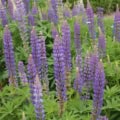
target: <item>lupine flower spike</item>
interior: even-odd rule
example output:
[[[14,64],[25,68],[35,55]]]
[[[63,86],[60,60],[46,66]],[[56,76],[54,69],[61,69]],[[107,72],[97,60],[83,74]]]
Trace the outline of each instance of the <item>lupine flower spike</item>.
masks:
[[[71,64],[71,54],[70,45],[71,41],[70,28],[68,23],[66,22],[68,21],[64,21],[62,27],[62,41],[64,52],[65,67],[66,71],[66,84],[68,89],[70,86],[70,78]]]
[[[90,4],[89,0],[87,0],[87,7],[86,11],[87,17],[87,22],[89,30],[89,32],[91,39],[95,40],[96,36],[95,28],[94,23],[95,25],[94,20],[94,15],[93,10]]]
[[[76,51],[77,54],[79,54],[81,50],[81,46],[80,37],[80,25],[78,21],[75,21],[74,26],[74,39]]]
[[[99,27],[99,32],[98,45],[99,56],[102,57],[104,57],[106,53],[106,42],[105,37],[103,32],[102,34],[102,31]]]
[[[119,30],[120,26],[120,13],[118,5],[117,6],[117,7],[114,19],[114,36],[116,40],[120,42],[120,28]]]
[[[65,102],[67,98],[66,97],[66,92],[65,77],[65,67],[64,56],[64,52],[62,44],[60,39],[58,35],[57,35],[54,42],[53,54],[54,58],[54,72],[56,85],[57,95],[59,101],[60,109],[59,113],[60,115],[61,116],[64,110],[64,102]]]
[[[17,86],[16,75],[16,69],[14,55],[13,46],[11,34],[9,30],[8,25],[6,25],[4,31],[4,35],[3,39],[4,45],[4,49],[5,61],[8,72],[9,78],[9,84],[15,86]]]
[[[40,32],[39,34],[39,38],[40,52],[40,56],[41,54],[40,58],[41,64],[41,69],[39,70],[41,70],[40,74],[43,85],[43,89],[48,93],[49,89],[48,73],[48,67],[46,53],[45,39],[45,37],[44,37],[42,32]]]
[[[18,27],[20,32],[21,39],[23,40],[23,46],[26,52],[29,53],[28,38],[29,40],[28,35],[28,31],[27,26],[28,22],[26,18],[27,14],[24,3],[22,0],[17,0],[16,2],[15,0],[16,6],[16,19],[18,23]]]
[[[30,41],[32,50],[32,55],[36,68],[38,73],[41,79],[41,60],[40,56],[41,58],[40,45],[38,39],[38,37],[35,29],[33,26],[31,33]]]
[[[78,91],[78,93],[81,93],[82,92],[83,82],[83,74],[82,61],[81,55],[80,54],[76,56],[76,77],[74,83],[74,89]]]
[[[18,71],[21,82],[21,83],[23,86],[27,84],[28,84],[28,80],[24,69],[24,65],[22,61],[21,60],[18,64]]]
[[[0,0],[0,19],[2,23],[3,26],[7,25],[8,21],[7,18],[6,10],[2,3],[2,1]]]
[[[97,12],[98,24],[98,25],[100,28],[103,34],[104,33],[105,33],[103,20],[103,13],[104,9],[99,7],[98,6]]]
[[[91,120],[97,120],[100,116],[102,106],[103,102],[104,87],[105,81],[105,77],[103,65],[101,61],[98,63],[98,67],[97,65],[95,75],[95,80],[93,86],[94,95],[93,100],[93,111],[92,115],[93,119]]]
[[[42,91],[42,89],[41,84],[39,80],[39,76],[36,69],[32,56],[33,55],[30,55],[28,61],[28,75],[30,87],[31,93],[31,99],[33,104],[35,108],[36,118],[38,120],[44,120],[45,118],[45,116],[43,106]]]

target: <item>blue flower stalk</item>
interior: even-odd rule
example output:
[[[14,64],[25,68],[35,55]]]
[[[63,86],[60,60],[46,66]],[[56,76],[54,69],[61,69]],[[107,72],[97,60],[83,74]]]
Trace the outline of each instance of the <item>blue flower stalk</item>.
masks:
[[[35,28],[33,26],[31,33],[30,40],[32,51],[32,55],[36,68],[38,73],[41,79],[41,54],[39,40],[37,39],[39,39],[36,32]]]
[[[42,32],[39,33],[39,37],[40,51],[40,55],[41,67],[40,71],[41,69],[41,78],[43,86],[43,88],[48,94],[49,89],[49,85],[48,74],[48,63],[47,62],[46,51],[45,38]]]
[[[84,84],[85,92],[86,92],[84,97],[86,98],[84,99],[89,99],[90,95],[90,90],[92,82],[91,73],[91,69],[90,64],[91,66],[90,59],[90,54],[88,51],[84,61],[83,75]]]
[[[25,68],[23,62],[21,61],[19,61],[18,66],[18,71],[21,82],[22,85],[24,86],[28,84],[28,81],[27,76],[25,72]]]
[[[87,22],[89,30],[90,38],[94,40],[96,39],[95,25],[93,24],[95,24],[94,19],[94,15],[93,10],[90,4],[89,0],[87,0],[87,7],[86,11],[87,17]]]
[[[93,86],[93,90],[94,94],[93,99],[93,111],[92,115],[93,119],[91,120],[97,120],[100,116],[102,106],[103,102],[104,88],[105,81],[105,77],[103,65],[101,61],[98,63],[98,67],[97,65],[95,75],[95,80]]]
[[[63,113],[64,111],[64,103],[66,100],[67,99],[66,94],[66,88],[65,73],[65,68],[64,53],[63,46],[61,41],[58,35],[57,35],[54,42],[53,54],[54,60],[54,74],[56,85],[57,95],[59,102],[60,109],[59,112],[60,117]]]
[[[103,18],[104,20],[103,13],[104,9],[99,7],[97,9],[97,17],[98,25],[100,28],[103,34],[104,32],[105,34],[104,25]]]
[[[27,69],[28,67],[28,78],[30,86],[31,98],[33,104],[35,109],[36,116],[36,120],[45,120],[45,115],[43,105],[42,92],[42,88],[41,84],[39,80],[39,74],[38,76],[36,68],[34,62],[34,61],[32,57],[32,55],[30,55],[28,60],[28,64]]]
[[[76,21],[75,20],[74,27],[74,39],[76,51],[77,54],[79,54],[81,50],[81,46],[80,37],[80,24]]]
[[[50,22],[54,22],[52,23],[56,24],[58,23],[58,17],[55,11],[52,7],[53,6],[49,5],[48,14],[48,20],[49,18]]]
[[[58,33],[57,29],[53,24],[52,29],[52,37],[55,41],[56,35],[58,35]]]
[[[28,42],[29,38],[28,33],[28,29],[27,28],[28,22],[26,18],[27,14],[24,3],[22,0],[17,0],[16,2],[15,0],[16,6],[15,8],[14,6],[15,10],[14,9],[16,16],[15,14],[16,18],[17,23],[18,21],[18,26],[20,33],[21,38],[23,42],[23,46],[26,52],[29,53],[29,49]]]
[[[3,41],[4,45],[4,51],[5,59],[6,67],[8,71],[9,81],[9,85],[17,86],[16,75],[16,68],[14,54],[13,47],[12,38],[11,34],[7,25],[6,24],[4,31]]]
[[[102,34],[102,31],[99,27],[99,32],[98,45],[99,56],[102,57],[104,57],[106,54],[106,42],[105,37],[103,32]]]
[[[71,64],[71,52],[70,48],[71,38],[70,28],[68,23],[66,22],[68,21],[64,21],[62,25],[62,41],[64,52],[64,60],[65,64],[66,76],[66,87],[69,88],[70,86],[70,78]]]
[[[118,5],[117,6],[117,7],[114,19],[114,36],[116,40],[120,42],[120,28],[119,30],[120,26],[120,13]]]
[[[65,5],[63,14],[66,19],[69,18],[71,18],[71,12],[69,7],[67,5],[66,7]]]
[[[74,89],[80,94],[82,92],[83,82],[83,72],[82,59],[81,55],[80,54],[76,56],[76,77],[74,83]]]
[[[3,26],[7,25],[8,23],[6,10],[2,3],[2,1],[0,1],[0,19],[2,23]]]

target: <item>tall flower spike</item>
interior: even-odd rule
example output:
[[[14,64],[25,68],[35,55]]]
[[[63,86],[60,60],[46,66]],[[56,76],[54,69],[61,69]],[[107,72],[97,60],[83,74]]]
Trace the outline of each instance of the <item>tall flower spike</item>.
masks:
[[[76,51],[77,54],[79,54],[81,48],[80,45],[81,47],[80,38],[80,24],[76,21],[75,20],[74,27],[74,39]]]
[[[16,69],[14,55],[13,46],[11,34],[9,30],[7,25],[6,24],[4,31],[4,37],[3,38],[4,42],[3,40],[4,44],[4,49],[5,61],[8,72],[9,78],[9,84],[15,86],[17,85],[16,78]]]
[[[40,56],[41,58],[40,48],[40,44],[39,43],[37,34],[35,28],[33,27],[31,32],[30,43],[31,41],[32,54],[35,65],[39,75],[41,74],[41,59]],[[40,75],[40,77],[41,77],[41,76]]]
[[[65,18],[71,18],[71,12],[69,7],[67,6],[65,6],[64,9],[64,13],[63,13]]]
[[[55,24],[59,23],[58,22],[58,17],[54,9],[50,6],[49,5],[48,14],[48,19]]]
[[[99,56],[104,57],[106,54],[106,42],[105,37],[100,28],[99,29],[99,35],[98,44]]]
[[[87,2],[87,7],[86,11],[87,17],[87,22],[89,30],[89,33],[92,40],[93,38],[93,41],[96,37],[95,27],[94,24],[95,24],[94,19],[94,14],[91,6],[89,0]]]
[[[28,60],[27,71],[28,77],[28,81],[30,86],[31,98],[32,102],[33,102],[33,98],[32,93],[33,95],[33,87],[37,73],[37,72],[34,62],[32,55],[30,53]]]
[[[66,84],[69,89],[70,85],[70,81],[68,80],[70,80],[69,76],[70,78],[71,64],[71,54],[70,47],[71,39],[70,28],[67,22],[68,21],[64,21],[62,27],[62,41],[64,52],[64,60],[65,64],[66,76]]]
[[[74,83],[74,88],[79,92],[77,93],[81,93],[83,84],[83,74],[82,61],[81,55],[80,54],[76,56],[76,77]]]
[[[83,74],[84,86],[86,90],[85,100],[86,99],[88,99],[90,97],[89,94],[92,82],[91,80],[92,80],[91,76],[91,72],[90,61],[90,54],[88,51],[84,61],[84,65]]]
[[[35,80],[35,81],[33,85],[33,95],[32,93],[33,97],[33,104],[35,108],[36,118],[38,120],[45,120],[45,114],[43,105],[42,92],[42,88],[41,84],[39,80],[39,76],[37,74]]]
[[[7,25],[8,22],[7,17],[6,10],[2,3],[2,1],[0,1],[0,19],[2,22],[3,27],[4,26]]]
[[[98,119],[100,115],[103,102],[104,87],[105,81],[105,77],[103,65],[101,61],[98,63],[98,65],[96,69],[95,76],[95,80],[93,86],[94,95],[93,100],[93,112],[92,117],[93,115],[93,120],[97,120]]]
[[[56,85],[57,95],[59,101],[60,109],[60,114],[61,116],[64,110],[64,101],[66,101],[66,92],[65,77],[65,69],[64,54],[63,47],[60,39],[59,36],[56,36],[56,38],[54,42],[53,54],[54,60],[54,73]]]
[[[52,37],[55,41],[56,35],[58,35],[58,32],[55,26],[53,26],[52,29]]]
[[[41,67],[41,76],[40,74],[43,85],[43,89],[48,93],[49,89],[48,73],[48,67],[46,53],[45,39],[45,37],[44,37],[42,32],[40,32],[39,37],[40,51],[40,53],[41,57],[40,55]]]
[[[27,13],[29,13],[30,7],[30,0],[23,0],[25,7]]]
[[[97,15],[98,21],[98,25],[101,29],[102,33],[105,33],[103,20],[103,13],[104,9],[99,7],[97,9]]]
[[[16,19],[18,23],[18,27],[20,32],[21,39],[23,40],[23,46],[26,52],[28,53],[29,52],[28,39],[29,39],[27,26],[28,22],[26,18],[27,14],[24,3],[22,0],[17,0],[16,2],[15,0],[16,6],[15,8],[16,12]]]
[[[120,13],[118,5],[117,6],[117,7],[114,19],[114,36],[116,40],[120,42],[120,28],[119,30],[120,26]]]
[[[38,76],[36,68],[33,60],[32,55],[30,55],[28,61],[28,67],[27,65],[28,72],[28,78],[30,86],[31,98],[33,104],[35,108],[36,118],[38,120],[44,120],[45,114],[44,116],[44,111],[42,101],[43,103],[42,96],[42,90],[41,83],[39,81],[39,76]]]
[[[26,74],[24,70],[24,65],[22,61],[21,60],[18,64],[18,71],[21,82],[22,85],[24,85],[28,84],[28,80]]]

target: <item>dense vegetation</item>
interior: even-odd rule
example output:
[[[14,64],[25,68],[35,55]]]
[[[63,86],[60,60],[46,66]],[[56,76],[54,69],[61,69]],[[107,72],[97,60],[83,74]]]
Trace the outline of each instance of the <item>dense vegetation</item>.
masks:
[[[119,30],[120,22],[120,11],[117,9],[115,16],[103,16],[103,8],[98,9],[97,7],[103,7],[105,12],[108,13],[115,11],[117,2],[120,5],[120,0],[109,0],[101,1],[91,0],[87,7],[85,0],[86,11],[81,1],[73,4],[72,0],[67,3],[59,3],[57,7],[53,9],[54,2],[60,0],[52,0],[48,1],[40,0],[39,1],[19,0],[16,3],[15,0],[9,0],[6,5],[6,0],[0,1],[0,18],[1,22],[0,25],[0,120],[52,120],[120,120],[120,54],[119,56],[120,49],[120,28]],[[96,14],[94,17],[91,4]],[[50,1],[55,1],[50,4]],[[66,9],[63,9],[63,4]],[[25,1],[28,1],[27,5]],[[72,14],[69,12],[72,11]]]

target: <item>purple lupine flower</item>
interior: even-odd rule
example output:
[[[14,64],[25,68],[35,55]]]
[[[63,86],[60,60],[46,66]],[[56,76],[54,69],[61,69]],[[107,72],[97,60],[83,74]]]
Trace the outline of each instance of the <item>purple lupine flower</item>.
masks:
[[[73,9],[72,10],[72,16],[77,16],[79,14],[79,10],[78,5],[74,5]]]
[[[99,59],[97,51],[96,52],[96,49],[94,53],[91,53],[90,58],[90,67],[91,73],[89,74],[91,74],[92,86],[95,80],[95,73],[97,65],[98,65]]]
[[[45,89],[48,94],[49,88],[48,74],[48,67],[46,55],[46,49],[45,42],[45,38],[42,33],[41,31],[39,37],[40,52],[40,58],[41,66],[40,71],[41,69],[41,76],[40,74],[41,78],[40,78],[42,81],[43,85],[43,89]]]
[[[74,39],[76,51],[76,53],[79,53],[81,48],[80,45],[81,47],[80,38],[80,24],[76,21],[74,24]]]
[[[95,25],[94,20],[94,15],[93,10],[90,4],[89,0],[88,0],[87,5],[86,13],[87,15],[87,22],[89,30],[90,37],[94,40],[96,37],[95,28],[94,23]]]
[[[58,35],[58,32],[55,26],[53,26],[52,29],[52,37],[55,41],[56,35]]]
[[[22,0],[17,0],[16,2],[15,0],[16,6],[15,11],[16,9],[16,16],[15,14],[16,18],[17,22],[18,22],[18,26],[20,33],[21,38],[23,41],[23,46],[26,52],[28,52],[29,51],[28,40],[29,39],[27,26],[28,22],[26,18],[27,14],[25,7],[25,6]]]
[[[48,14],[45,10],[43,13],[42,11],[42,20],[44,20],[48,21]]]
[[[70,28],[67,22],[68,21],[64,21],[63,25],[62,26],[62,40],[64,52],[65,58],[65,66],[67,71],[70,71],[71,69],[71,56],[70,45],[71,41]]]
[[[93,100],[93,116],[94,120],[98,119],[100,115],[103,102],[104,87],[105,81],[105,77],[104,70],[102,62],[99,62],[97,68],[96,66],[95,79],[93,86],[94,95]]]
[[[32,8],[32,11],[31,11],[33,15],[37,15],[38,13],[38,9],[35,1],[34,4]]]
[[[35,26],[35,20],[34,16],[30,13],[28,15],[28,21],[29,25],[34,26]]]
[[[1,0],[2,4],[5,5],[6,5],[6,0]]]
[[[38,120],[45,120],[45,114],[43,104],[43,100],[42,95],[43,97],[42,92],[42,88],[41,84],[39,80],[39,76],[37,74],[36,76],[35,81],[33,85],[33,95],[32,93],[33,99],[33,104],[35,108],[36,118]]]
[[[22,85],[24,85],[28,84],[28,80],[26,74],[24,70],[24,65],[22,61],[21,60],[18,64],[18,71],[19,75]]]
[[[7,17],[6,10],[1,1],[0,2],[0,19],[2,22],[3,27],[4,26],[7,25],[8,22]]]
[[[64,52],[64,60],[65,64],[66,76],[66,85],[68,89],[70,86],[70,81],[69,76],[70,78],[71,64],[71,56],[70,45],[71,41],[70,28],[67,22],[68,21],[64,21],[64,22],[62,26],[62,41]]]
[[[74,83],[74,89],[78,91],[78,93],[81,93],[83,84],[83,72],[82,63],[82,59],[80,54],[79,53],[76,57],[76,77]]]
[[[56,38],[54,42],[53,54],[54,60],[54,75],[56,84],[57,96],[59,101],[60,107],[60,115],[63,113],[64,101],[66,101],[67,97],[66,96],[66,92],[65,77],[65,67],[64,56],[64,52],[62,43],[59,37],[60,36],[56,36]]]
[[[104,57],[106,53],[106,42],[105,37],[100,28],[99,32],[100,30],[99,35],[98,44],[99,56]]]
[[[57,15],[57,0],[51,0],[51,6],[54,10],[56,15]]]
[[[33,91],[33,87],[37,73],[36,67],[32,56],[30,53],[28,60],[27,70],[28,78],[28,82],[30,87],[31,97],[31,98],[33,104],[33,95],[32,97]]]
[[[28,61],[28,67],[27,65],[28,73],[28,78],[30,86],[31,98],[33,104],[35,108],[36,118],[37,120],[42,119],[40,120],[44,120],[45,114],[44,116],[44,111],[42,101],[43,101],[42,98],[42,90],[41,83],[39,81],[39,77],[37,73],[36,67],[35,66],[34,61],[32,57],[32,55],[30,55]]]
[[[30,0],[23,0],[25,7],[27,13],[29,13],[30,7]]]
[[[87,53],[87,54],[84,61],[83,75],[84,86],[86,90],[86,95],[84,96],[86,100],[87,99],[90,97],[89,95],[89,92],[91,87],[92,81],[90,80],[92,80],[91,76],[91,72],[90,61],[90,53]]]
[[[67,5],[65,8],[64,6],[64,13],[63,14],[65,18],[71,18],[71,12],[69,8],[68,7]]]
[[[17,85],[16,78],[16,69],[14,55],[13,46],[11,34],[9,30],[7,25],[6,24],[4,31],[4,38],[3,36],[4,44],[4,49],[5,61],[8,72],[9,78],[9,84],[12,85],[16,86]]]
[[[40,45],[38,41],[38,37],[34,27],[33,27],[31,32],[30,43],[31,41],[32,54],[35,65],[39,75],[42,73],[40,73],[41,71],[40,72],[41,67],[41,63],[40,58],[41,60],[40,55],[41,57],[40,50]]]
[[[51,7],[49,7],[48,12],[48,19],[55,24],[59,23],[58,22],[58,17],[53,8]]]
[[[117,7],[114,19],[114,36],[117,41],[120,41],[120,29],[119,31],[120,25],[120,13],[118,5],[117,6]]]
[[[98,24],[98,25],[101,29],[103,33],[105,33],[103,20],[103,13],[104,9],[99,7],[98,6],[97,12]]]

